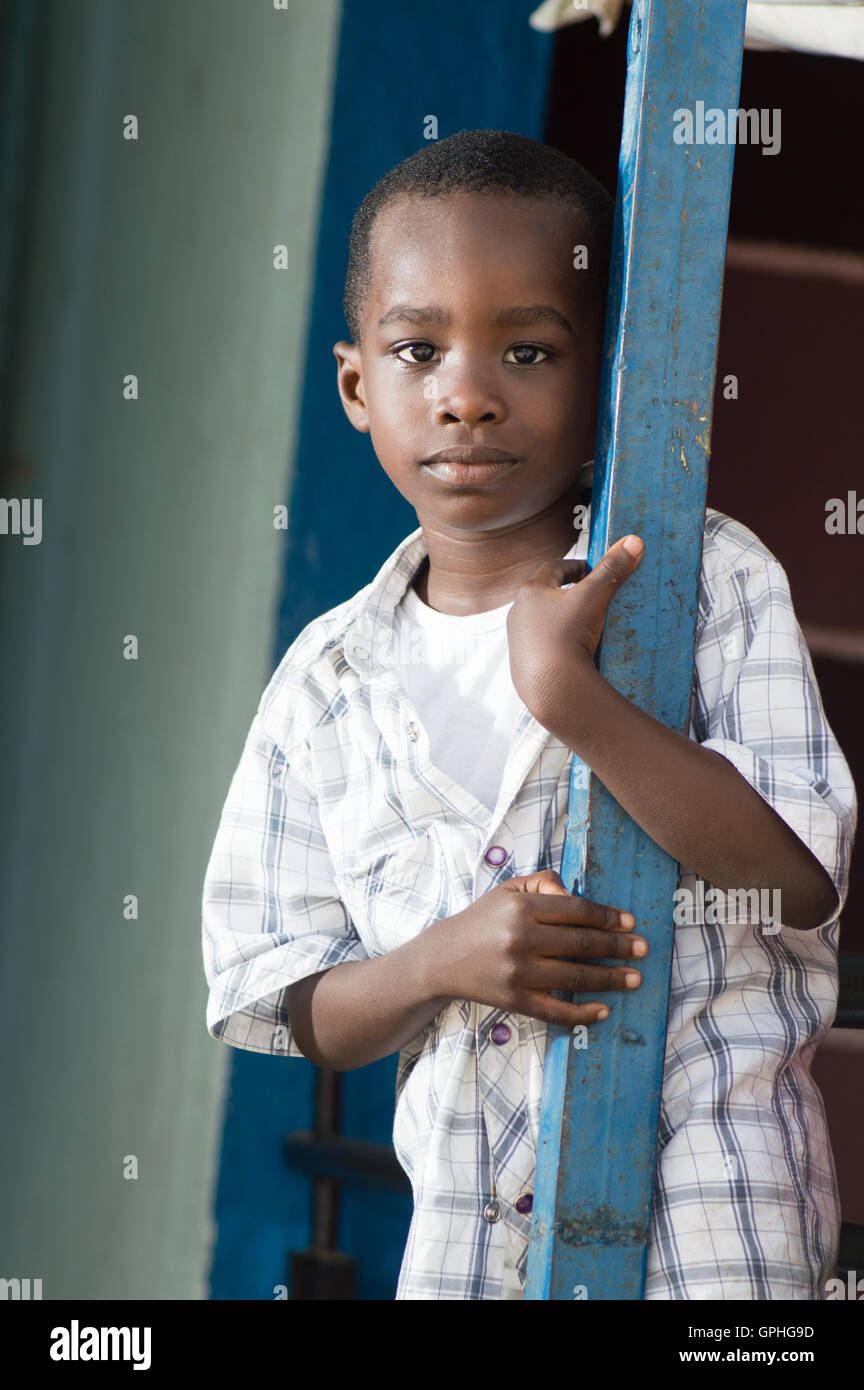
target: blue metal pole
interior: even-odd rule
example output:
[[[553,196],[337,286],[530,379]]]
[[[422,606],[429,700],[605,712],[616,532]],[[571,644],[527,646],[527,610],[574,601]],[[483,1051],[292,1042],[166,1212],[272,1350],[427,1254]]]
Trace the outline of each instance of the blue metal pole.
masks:
[[[640,568],[613,598],[598,659],[601,673],[623,694],[671,728],[687,732],[719,319],[734,144],[694,142],[717,121],[699,119],[713,108],[737,109],[746,0],[635,0],[632,13],[588,564],[596,565],[610,541],[633,531],[647,543]],[[644,984],[633,994],[609,993],[610,1016],[581,1039],[558,1026],[548,1031],[526,1297],[536,1299],[638,1300],[643,1297],[664,1056],[673,937],[672,907],[679,866],[630,819],[583,763],[574,756],[562,874],[566,886],[587,897],[629,909],[652,949],[640,965]],[[689,133],[682,110],[693,116],[692,143],[677,143]]]

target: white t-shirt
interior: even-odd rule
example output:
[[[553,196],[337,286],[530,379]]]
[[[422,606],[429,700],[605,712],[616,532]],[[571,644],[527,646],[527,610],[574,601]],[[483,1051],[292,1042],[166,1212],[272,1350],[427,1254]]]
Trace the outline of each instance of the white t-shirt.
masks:
[[[430,608],[410,586],[394,613],[394,671],[425,724],[432,761],[488,808],[490,814],[494,810],[507,755],[523,705],[513,686],[510,674],[506,622],[512,603],[474,615],[454,616]]]
[[[394,670],[424,723],[432,762],[494,812],[508,751],[524,706],[513,685],[510,673],[506,620],[512,603],[470,616],[451,616],[427,606],[410,585],[394,613]],[[583,532],[564,558],[583,557],[587,550],[587,532]]]

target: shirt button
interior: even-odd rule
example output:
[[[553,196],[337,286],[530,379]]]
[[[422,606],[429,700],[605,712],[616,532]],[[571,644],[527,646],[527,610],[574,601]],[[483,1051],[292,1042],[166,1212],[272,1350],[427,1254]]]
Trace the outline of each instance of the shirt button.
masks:
[[[495,1223],[501,1218],[501,1211],[499,1203],[495,1200],[488,1203],[484,1208],[483,1213],[484,1220],[490,1223]]]
[[[505,1043],[510,1039],[511,1031],[507,1025],[502,1023],[498,1023],[490,1030],[490,1037],[493,1043],[500,1045]]]
[[[353,647],[353,654],[355,658],[361,661],[365,661],[368,657],[369,654],[367,649],[361,646]]]
[[[486,862],[493,867],[498,867],[504,864],[509,856],[508,852],[504,847],[497,845],[493,845],[487,850],[484,856]]]
[[[533,1206],[533,1193],[524,1193],[515,1201],[515,1210],[524,1215],[531,1213]]]
[[[412,741],[416,741],[419,737],[419,730],[416,724],[412,721],[407,724],[407,735]]]

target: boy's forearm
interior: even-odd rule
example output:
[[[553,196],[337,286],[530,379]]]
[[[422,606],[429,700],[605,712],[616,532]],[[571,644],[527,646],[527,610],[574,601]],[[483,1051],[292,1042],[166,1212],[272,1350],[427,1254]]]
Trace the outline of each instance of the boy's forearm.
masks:
[[[440,994],[436,966],[439,956],[438,923],[433,923],[417,937],[394,950],[368,960],[347,962],[295,983],[286,990],[286,1001],[296,1042],[306,1057],[319,1067],[342,1071],[362,1067],[400,1050],[426,1027],[451,1000]]]
[[[827,874],[809,850],[727,759],[667,727],[639,709],[591,668],[577,690],[571,691],[556,735],[592,769],[628,814],[675,859],[720,889],[780,889],[783,923],[808,930],[823,921],[837,904],[836,892]]]

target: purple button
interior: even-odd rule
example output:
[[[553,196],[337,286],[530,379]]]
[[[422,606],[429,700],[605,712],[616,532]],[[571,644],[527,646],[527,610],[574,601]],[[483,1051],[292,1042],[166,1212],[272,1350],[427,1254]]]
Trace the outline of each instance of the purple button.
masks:
[[[533,1206],[533,1193],[527,1193],[520,1196],[515,1203],[515,1209],[521,1214],[527,1214],[531,1213]]]
[[[495,845],[489,848],[486,852],[484,857],[487,863],[495,867],[501,866],[508,859],[508,851],[502,846]]]
[[[502,1023],[498,1023],[490,1030],[490,1037],[493,1043],[500,1045],[505,1043],[510,1039],[511,1031],[507,1025]]]

